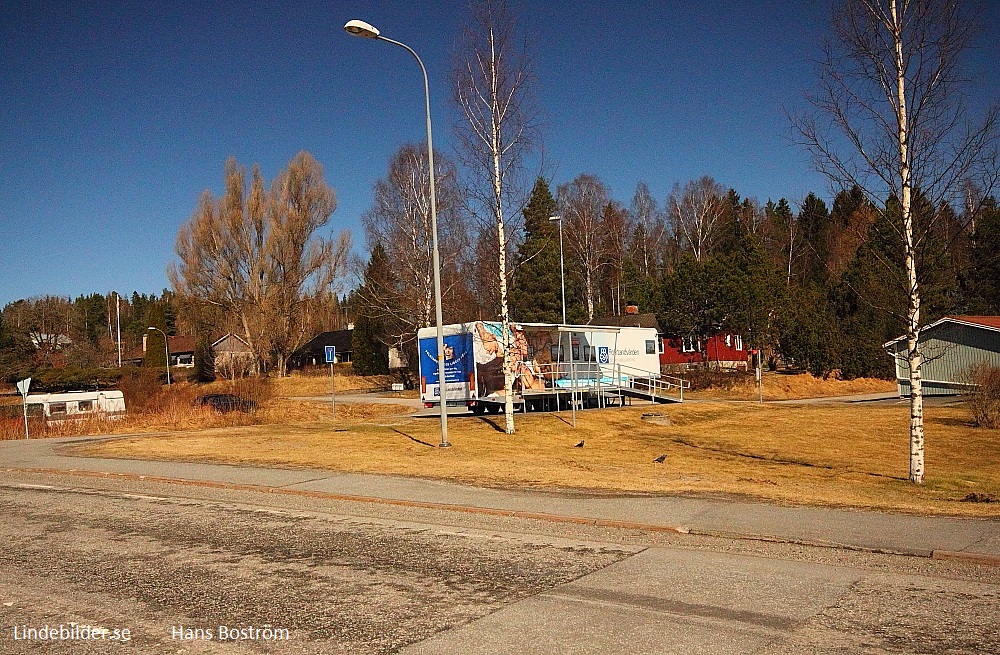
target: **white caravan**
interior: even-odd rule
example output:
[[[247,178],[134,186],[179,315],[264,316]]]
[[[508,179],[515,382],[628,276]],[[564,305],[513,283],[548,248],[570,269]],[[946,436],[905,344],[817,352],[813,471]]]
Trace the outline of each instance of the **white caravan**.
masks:
[[[124,416],[126,410],[124,396],[120,390],[106,390],[102,391],[78,391],[28,395],[26,399],[28,417],[44,417],[48,422],[69,419],[80,419],[90,417],[104,417],[115,418]]]

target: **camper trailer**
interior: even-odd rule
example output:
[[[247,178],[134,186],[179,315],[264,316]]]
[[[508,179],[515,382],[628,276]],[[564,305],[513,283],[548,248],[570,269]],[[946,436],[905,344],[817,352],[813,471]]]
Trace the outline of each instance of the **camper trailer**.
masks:
[[[102,417],[117,418],[125,415],[125,401],[122,392],[118,390],[105,390],[103,391],[74,391],[70,392],[28,395],[25,401],[29,417],[44,417],[47,422],[94,417]]]
[[[421,398],[426,408],[439,405],[443,395],[449,406],[468,406],[474,413],[499,412],[505,401],[503,363],[505,349],[512,349],[515,405],[522,410],[559,408],[573,401],[582,407],[624,402],[625,397],[649,397],[665,394],[676,379],[662,380],[659,368],[659,353],[662,347],[655,329],[649,328],[522,323],[510,324],[506,333],[500,322],[478,321],[444,326],[445,381],[443,394],[439,380],[437,334],[435,326],[418,330],[419,366]]]

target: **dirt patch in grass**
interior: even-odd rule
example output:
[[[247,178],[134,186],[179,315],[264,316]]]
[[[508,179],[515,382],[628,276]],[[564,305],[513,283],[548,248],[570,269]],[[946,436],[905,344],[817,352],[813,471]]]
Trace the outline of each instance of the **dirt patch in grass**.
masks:
[[[977,516],[1000,516],[1000,503],[962,501],[970,496],[1000,498],[1000,431],[972,428],[965,407],[927,408],[927,473],[925,485],[915,486],[906,481],[908,444],[905,406],[766,406],[701,403],[666,407],[634,407],[577,413],[577,429],[571,427],[569,413],[517,415],[518,434],[503,435],[501,417],[455,417],[449,422],[452,449],[440,450],[437,422],[389,415],[384,405],[373,411],[386,413],[355,418],[326,416],[302,423],[207,430],[148,438],[133,438],[85,447],[86,454],[171,460],[203,461],[388,474],[452,480],[483,486],[523,488],[554,488],[604,492],[729,494],[795,504],[875,508],[896,511]],[[669,426],[641,420],[644,411],[669,414]]]

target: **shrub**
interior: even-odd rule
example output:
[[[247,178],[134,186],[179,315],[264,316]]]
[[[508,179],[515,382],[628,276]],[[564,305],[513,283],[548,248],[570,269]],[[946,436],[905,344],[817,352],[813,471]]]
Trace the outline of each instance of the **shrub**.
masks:
[[[995,428],[1000,428],[1000,367],[984,364],[973,367],[970,371],[969,376],[971,383],[975,385],[969,393],[969,404],[974,424],[978,427]]]
[[[160,374],[162,372],[143,368],[132,368],[120,380],[119,387],[125,398],[127,412],[145,412],[158,406],[160,400],[162,385]]]

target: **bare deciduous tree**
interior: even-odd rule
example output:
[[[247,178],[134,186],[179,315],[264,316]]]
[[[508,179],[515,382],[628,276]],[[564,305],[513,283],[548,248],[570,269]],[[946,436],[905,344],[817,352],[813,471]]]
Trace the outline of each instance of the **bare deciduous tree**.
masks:
[[[337,284],[345,272],[351,245],[350,233],[342,231],[336,240],[330,240],[316,235],[329,220],[337,204],[335,192],[324,180],[322,167],[309,153],[301,152],[292,159],[287,169],[279,173],[271,187],[268,237],[271,298],[268,308],[272,317],[270,332],[270,345],[276,360],[278,376],[286,376],[288,363],[293,353],[313,336],[310,330],[322,320],[316,314],[324,309],[330,296],[340,291]]]
[[[230,157],[225,167],[225,193],[217,201],[209,191],[204,192],[192,217],[179,231],[176,248],[180,263],[171,265],[168,274],[175,291],[185,302],[202,303],[218,308],[222,315],[235,322],[253,354],[257,373],[272,354],[276,359],[277,373],[284,376],[291,353],[306,341],[314,302],[336,291],[333,285],[342,276],[350,248],[350,234],[343,230],[333,242],[317,234],[327,224],[336,204],[335,193],[324,180],[321,165],[308,153],[302,152],[278,175],[268,192],[258,166],[254,166],[250,188],[246,188],[246,169]]]
[[[602,227],[605,237],[604,249],[610,269],[608,284],[612,314],[617,315],[623,314],[625,305],[626,267],[631,258],[631,248],[633,244],[634,226],[631,215],[617,201],[611,201],[606,204],[602,213]]]
[[[505,432],[514,434],[512,340],[509,328],[510,317],[508,300],[511,223],[519,215],[527,196],[525,157],[537,147],[537,129],[532,106],[531,86],[533,78],[525,48],[518,41],[516,21],[503,0],[483,0],[473,5],[471,18],[464,32],[453,74],[454,97],[462,116],[456,130],[460,156],[472,179],[468,197],[474,213],[483,221],[491,224],[497,235],[497,249],[500,319],[504,327]]]
[[[683,186],[675,184],[668,199],[668,210],[672,229],[682,248],[689,249],[697,261],[702,261],[711,255],[714,248],[724,211],[723,198],[724,190],[712,177],[705,176],[697,180],[690,181]]]
[[[600,275],[607,262],[605,255],[606,242],[603,232],[603,213],[610,201],[610,193],[602,181],[593,174],[581,174],[571,182],[558,186],[557,197],[565,225],[566,248],[569,252],[570,267],[578,270],[583,285],[583,295],[588,322],[592,320],[595,314]]]
[[[935,217],[920,225],[913,210],[917,193],[933,207],[961,199],[970,179],[983,189],[993,189],[997,174],[997,109],[990,109],[981,123],[967,120],[961,86],[960,60],[977,29],[972,6],[950,0],[845,0],[834,18],[834,40],[825,47],[818,89],[807,97],[815,111],[793,117],[794,128],[813,156],[815,167],[845,189],[856,184],[882,213],[900,241],[902,275],[896,279],[906,296],[905,328],[906,358],[910,381],[910,481],[921,484],[924,476],[924,432],[921,375],[922,357],[918,343],[921,327],[920,257],[927,239],[933,238]]]
[[[645,182],[639,182],[636,187],[630,211],[636,230],[637,244],[637,257],[642,266],[642,273],[646,278],[654,276],[657,272],[662,249],[666,239],[666,227],[662,213],[658,209],[657,204]]]
[[[373,206],[361,217],[370,249],[379,243],[392,265],[392,279],[372,280],[358,289],[367,310],[381,319],[391,341],[387,345],[406,350],[415,339],[418,328],[432,326],[434,313],[434,290],[429,181],[426,146],[406,144],[390,159],[387,176],[375,182]],[[448,298],[450,289],[458,282],[455,274],[456,260],[467,245],[467,230],[461,216],[463,204],[454,164],[440,152],[434,155],[440,261],[442,266],[442,296]]]

